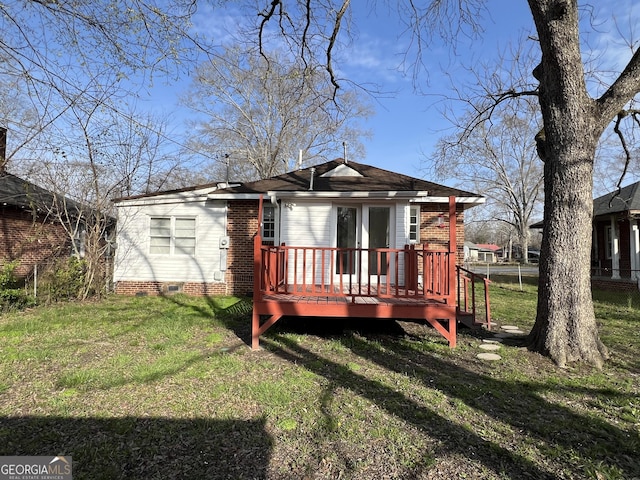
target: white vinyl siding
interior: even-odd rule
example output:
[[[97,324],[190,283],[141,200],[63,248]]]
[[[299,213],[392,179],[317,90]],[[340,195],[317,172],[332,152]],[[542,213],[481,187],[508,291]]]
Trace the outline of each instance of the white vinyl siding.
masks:
[[[156,203],[148,205],[118,205],[118,242],[115,258],[114,281],[199,282],[214,282],[214,275],[221,279],[221,274],[227,266],[220,263],[224,262],[219,244],[220,238],[226,235],[226,202],[190,201],[189,197],[178,203],[172,198],[157,197]],[[176,254],[158,253],[151,252],[166,251],[167,228],[165,222],[158,222],[152,231],[150,218],[165,218],[179,220],[173,230],[173,241]],[[169,251],[173,248],[169,242]]]
[[[332,211],[332,205],[328,202],[320,204],[296,201],[295,204],[282,200],[283,207],[281,211],[281,231],[280,242],[293,246],[320,247],[335,246],[335,217]],[[308,270],[309,277],[304,280],[310,283],[319,282],[322,269],[319,263],[316,272],[317,279],[310,279],[311,269]],[[290,257],[290,269],[288,274],[292,282],[294,258]],[[301,250],[296,258],[300,265],[305,261]],[[310,265],[312,252],[307,250],[306,263]],[[329,258],[328,255],[325,259],[324,269],[328,272]],[[296,282],[302,282],[303,278],[297,278]],[[316,259],[317,263],[321,259]]]

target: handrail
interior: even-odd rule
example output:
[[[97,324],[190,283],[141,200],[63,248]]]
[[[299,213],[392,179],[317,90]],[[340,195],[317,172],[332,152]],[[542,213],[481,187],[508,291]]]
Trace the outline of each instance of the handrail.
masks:
[[[457,299],[459,313],[468,314],[472,315],[473,323],[484,323],[488,329],[491,329],[491,317],[489,293],[489,288],[490,280],[483,275],[475,273],[460,266],[456,266],[458,292]],[[476,292],[475,285],[480,279],[482,281],[482,285],[484,297],[484,304],[485,310],[484,322],[477,322]],[[471,291],[471,299],[469,299],[469,288]]]
[[[261,245],[259,258],[260,270],[260,289],[262,294],[276,293],[321,295],[328,297],[350,297],[354,303],[356,297],[419,298],[436,299],[447,304],[455,304],[455,271],[449,270],[451,253],[445,250],[435,250],[408,248],[348,248],[289,246],[283,244],[278,246]]]

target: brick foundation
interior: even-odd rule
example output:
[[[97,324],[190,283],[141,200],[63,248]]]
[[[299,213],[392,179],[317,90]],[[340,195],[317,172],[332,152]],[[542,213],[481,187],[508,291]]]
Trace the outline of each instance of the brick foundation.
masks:
[[[624,279],[597,278],[592,277],[591,281],[592,287],[597,289],[604,290],[614,291],[633,292],[639,292],[639,287],[637,282],[628,278]]]
[[[192,296],[227,295],[227,285],[223,283],[207,283],[185,282],[165,282],[143,281],[119,281],[115,286],[115,294],[133,296],[138,295],[161,296],[182,293]]]

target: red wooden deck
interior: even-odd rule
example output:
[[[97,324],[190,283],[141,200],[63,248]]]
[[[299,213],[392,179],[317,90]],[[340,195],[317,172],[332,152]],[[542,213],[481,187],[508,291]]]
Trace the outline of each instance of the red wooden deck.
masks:
[[[283,316],[404,319],[421,320],[429,323],[446,339],[452,348],[456,346],[458,298],[464,299],[464,308],[468,309],[468,284],[458,279],[459,272],[456,268],[456,205],[453,196],[449,203],[449,250],[430,250],[422,246],[407,246],[402,249],[341,249],[329,247],[264,246],[259,234],[254,237],[254,291],[252,325],[252,349],[258,349],[260,336]]]

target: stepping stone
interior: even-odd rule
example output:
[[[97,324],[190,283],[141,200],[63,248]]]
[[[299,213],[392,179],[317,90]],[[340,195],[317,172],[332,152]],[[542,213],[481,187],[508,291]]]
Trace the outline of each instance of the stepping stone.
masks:
[[[482,344],[478,346],[480,347],[479,348],[484,350],[491,351],[499,350],[501,347],[501,345],[497,344]]]
[[[493,353],[481,353],[477,355],[477,359],[478,358],[482,360],[493,361],[500,360],[501,356],[497,354]]]
[[[498,344],[502,343],[502,339],[483,339],[482,342],[486,344]]]
[[[510,330],[507,332],[516,335],[522,335],[527,333],[519,329],[515,329],[517,330]]]
[[[501,328],[505,330],[518,330],[519,328],[519,327],[512,325],[505,325],[501,327]]]

